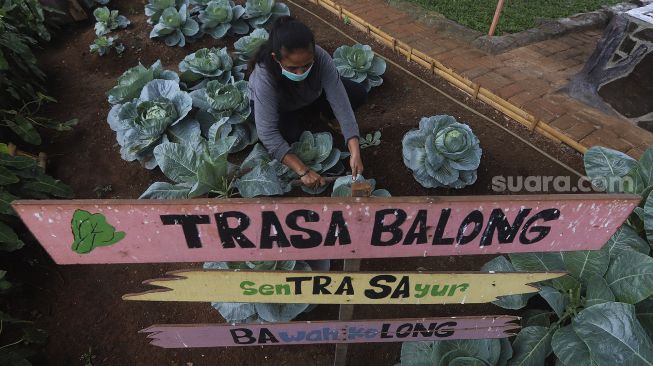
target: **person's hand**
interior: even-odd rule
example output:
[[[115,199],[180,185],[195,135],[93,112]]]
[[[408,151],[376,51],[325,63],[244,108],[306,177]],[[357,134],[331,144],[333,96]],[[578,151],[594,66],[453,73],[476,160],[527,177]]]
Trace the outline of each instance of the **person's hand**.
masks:
[[[357,176],[363,172],[364,168],[361,157],[360,158],[360,153],[352,153],[350,157],[350,164],[352,175],[352,179],[355,180],[357,179]]]
[[[326,184],[326,183],[323,177],[322,177],[317,173],[311,170],[308,173],[302,177],[301,178],[302,183],[306,186],[314,189],[320,186],[322,186]]]

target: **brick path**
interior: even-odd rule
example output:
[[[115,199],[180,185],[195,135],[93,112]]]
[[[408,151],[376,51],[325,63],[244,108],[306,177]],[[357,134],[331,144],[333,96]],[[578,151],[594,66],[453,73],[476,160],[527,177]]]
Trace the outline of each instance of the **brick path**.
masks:
[[[430,56],[462,75],[532,115],[537,119],[554,127],[585,147],[600,145],[619,150],[637,158],[653,143],[653,134],[636,126],[624,119],[606,115],[557,91],[568,82],[569,78],[581,70],[601,35],[600,30],[587,30],[532,44],[496,55],[487,54],[461,40],[456,39],[416,20],[411,16],[387,4],[382,0],[337,0],[335,2],[372,25],[390,34],[397,39]]]

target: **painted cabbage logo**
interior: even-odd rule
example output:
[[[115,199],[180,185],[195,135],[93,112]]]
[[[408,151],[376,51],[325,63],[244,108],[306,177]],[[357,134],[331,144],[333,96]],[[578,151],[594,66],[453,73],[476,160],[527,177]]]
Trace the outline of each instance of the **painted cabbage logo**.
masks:
[[[74,239],[72,246],[72,250],[80,254],[85,254],[90,252],[97,247],[112,245],[120,241],[126,236],[125,232],[117,232],[115,228],[111,224],[107,223],[105,216],[100,213],[92,214],[88,211],[77,209],[74,214],[71,223],[71,227]]]

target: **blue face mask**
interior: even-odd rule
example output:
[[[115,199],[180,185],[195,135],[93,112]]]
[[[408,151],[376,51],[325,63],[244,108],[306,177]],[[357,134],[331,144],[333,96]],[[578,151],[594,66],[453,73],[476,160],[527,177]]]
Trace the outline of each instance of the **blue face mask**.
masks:
[[[279,62],[282,70],[282,74],[289,79],[293,81],[297,82],[305,80],[308,76],[311,70],[313,65],[312,65],[303,73],[298,75],[284,69]]]

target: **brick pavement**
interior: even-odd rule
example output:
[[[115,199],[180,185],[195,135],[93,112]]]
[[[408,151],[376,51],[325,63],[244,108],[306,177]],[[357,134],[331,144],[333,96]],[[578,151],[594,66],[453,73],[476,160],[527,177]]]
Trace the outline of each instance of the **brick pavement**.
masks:
[[[531,115],[542,123],[547,123],[587,148],[597,144],[619,150],[637,158],[653,143],[653,134],[636,126],[624,119],[604,114],[559,92],[572,76],[581,70],[601,35],[601,30],[586,30],[517,48],[497,55],[487,54],[465,42],[426,25],[381,0],[336,0],[334,2],[376,27],[390,34],[395,38],[432,57],[444,65]]]

